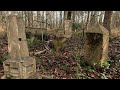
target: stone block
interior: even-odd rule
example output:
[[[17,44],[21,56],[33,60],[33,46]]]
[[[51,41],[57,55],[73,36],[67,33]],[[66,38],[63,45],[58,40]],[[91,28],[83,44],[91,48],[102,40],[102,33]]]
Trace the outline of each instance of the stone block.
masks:
[[[88,64],[95,66],[99,66],[100,64],[100,66],[104,63],[102,62],[106,62],[108,59],[108,53],[109,37],[109,33],[107,29],[101,25],[97,24],[94,26],[90,26],[86,32],[85,33],[86,38],[84,48],[85,46],[85,60],[86,60]]]
[[[4,73],[6,77],[6,78],[19,79],[26,79],[30,77],[36,73],[36,60],[34,58],[30,57],[26,57],[22,58],[17,58],[13,60],[14,59],[9,59],[4,62],[3,63],[4,69]]]

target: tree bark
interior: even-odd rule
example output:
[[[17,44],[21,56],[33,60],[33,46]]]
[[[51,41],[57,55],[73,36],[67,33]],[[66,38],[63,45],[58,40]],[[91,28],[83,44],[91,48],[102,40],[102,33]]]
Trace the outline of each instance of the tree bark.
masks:
[[[90,25],[95,25],[97,21],[96,20],[96,16],[97,12],[96,11],[92,11],[91,14]]]
[[[102,22],[103,19],[104,11],[101,11],[99,18],[99,24],[103,25],[103,20]]]
[[[85,28],[87,31],[88,28],[90,15],[90,11],[88,11],[87,21],[86,24]]]
[[[25,17],[25,27],[28,27],[28,11],[24,11]]]
[[[67,18],[67,11],[64,11],[64,20],[68,19]]]
[[[41,16],[40,11],[37,11],[37,22],[39,23],[39,27],[41,27],[41,21],[40,23],[41,19]]]
[[[33,11],[28,11],[28,27],[33,27]]]
[[[103,26],[107,29],[108,29],[110,35],[111,35],[111,31],[110,27],[111,21],[112,11],[105,11],[104,21],[103,22]]]
[[[59,29],[62,25],[62,11],[60,11],[60,18]]]
[[[56,14],[56,29],[58,26],[58,19],[57,10],[55,16]]]

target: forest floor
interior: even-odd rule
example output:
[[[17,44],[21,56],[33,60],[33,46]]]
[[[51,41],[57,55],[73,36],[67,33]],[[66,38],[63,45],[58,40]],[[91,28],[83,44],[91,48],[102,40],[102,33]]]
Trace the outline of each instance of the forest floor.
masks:
[[[66,41],[65,46],[61,51],[56,53],[53,49],[50,53],[50,51],[47,51],[43,53],[36,55],[34,53],[45,49],[44,44],[46,43],[39,43],[38,45],[34,45],[30,47],[29,46],[30,56],[36,58],[37,62],[37,74],[40,75],[44,76],[48,78],[55,79],[120,79],[120,37],[117,37],[110,40],[109,49],[109,57],[110,59],[109,64],[110,64],[109,68],[103,69],[96,69],[90,66],[85,64],[84,62],[83,53],[84,52],[83,47],[83,42],[82,38],[80,34],[76,34],[78,35],[73,35],[71,38]],[[8,58],[7,54],[8,50],[7,45],[8,45],[6,37],[0,39],[0,76],[2,76],[4,72],[3,71],[3,67],[2,62]]]

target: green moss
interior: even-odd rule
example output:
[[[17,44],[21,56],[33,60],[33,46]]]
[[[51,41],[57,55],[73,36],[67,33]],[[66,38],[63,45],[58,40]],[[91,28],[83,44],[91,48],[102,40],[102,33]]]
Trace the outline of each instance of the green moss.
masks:
[[[85,66],[86,63],[82,56],[81,57],[79,53],[77,54],[75,54],[75,59],[79,64],[81,66]]]
[[[64,48],[65,44],[65,43],[61,41],[63,40],[55,40],[53,41],[54,47],[55,52],[56,51],[60,51],[60,49]]]
[[[75,30],[76,29],[78,31],[82,29],[82,23],[73,23],[72,25],[72,29]]]
[[[95,72],[95,68],[92,66],[88,66],[87,69],[89,72]]]
[[[100,64],[101,68],[108,69],[110,65],[108,61],[110,60],[103,60]]]
[[[2,58],[0,58],[0,64],[2,64],[7,58],[8,60],[8,52],[4,53],[2,56]]]
[[[28,46],[29,47],[31,47],[39,45],[42,41],[39,39],[33,36],[31,36],[28,40],[27,38]]]
[[[115,56],[116,55],[120,54],[120,52],[115,52]]]

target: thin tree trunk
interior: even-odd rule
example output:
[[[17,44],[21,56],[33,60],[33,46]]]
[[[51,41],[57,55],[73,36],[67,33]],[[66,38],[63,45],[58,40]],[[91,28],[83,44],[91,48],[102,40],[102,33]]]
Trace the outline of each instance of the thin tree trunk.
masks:
[[[67,11],[64,11],[64,20],[68,19],[67,18]]]
[[[25,15],[25,27],[28,27],[28,11],[24,11]]]
[[[40,11],[37,11],[37,23],[39,23],[39,27],[41,27],[41,21],[40,23],[41,17]]]
[[[99,24],[103,25],[103,20],[102,22],[104,13],[105,12],[101,11],[100,15],[99,18],[100,16],[99,20]]]
[[[41,21],[42,26],[40,27],[44,28],[44,11],[42,11],[42,23]]]
[[[105,11],[105,13],[103,25],[106,29],[108,29],[110,35],[111,35],[111,31],[110,27],[111,21],[112,11]]]
[[[76,24],[75,23],[75,11],[72,11],[73,14],[72,19],[72,25]],[[73,28],[72,28],[74,32],[75,30],[74,26]]]
[[[29,27],[33,27],[33,12],[32,11],[28,11],[28,25]]]
[[[46,29],[48,26],[48,14],[49,14],[47,10],[46,12]]]
[[[56,29],[58,26],[58,19],[57,10],[56,13]]]
[[[62,11],[60,11],[60,18],[59,29],[62,25]]]
[[[55,11],[52,11],[52,16],[53,14],[52,21],[52,28],[56,27],[55,26]]]
[[[90,15],[90,11],[88,11],[87,21],[86,24],[85,29],[88,30],[89,21]]]
[[[1,10],[0,13],[0,24],[2,21],[2,16],[3,18],[2,12]]]
[[[96,16],[97,12],[96,11],[92,11],[91,14],[90,25],[95,25],[96,23]]]

